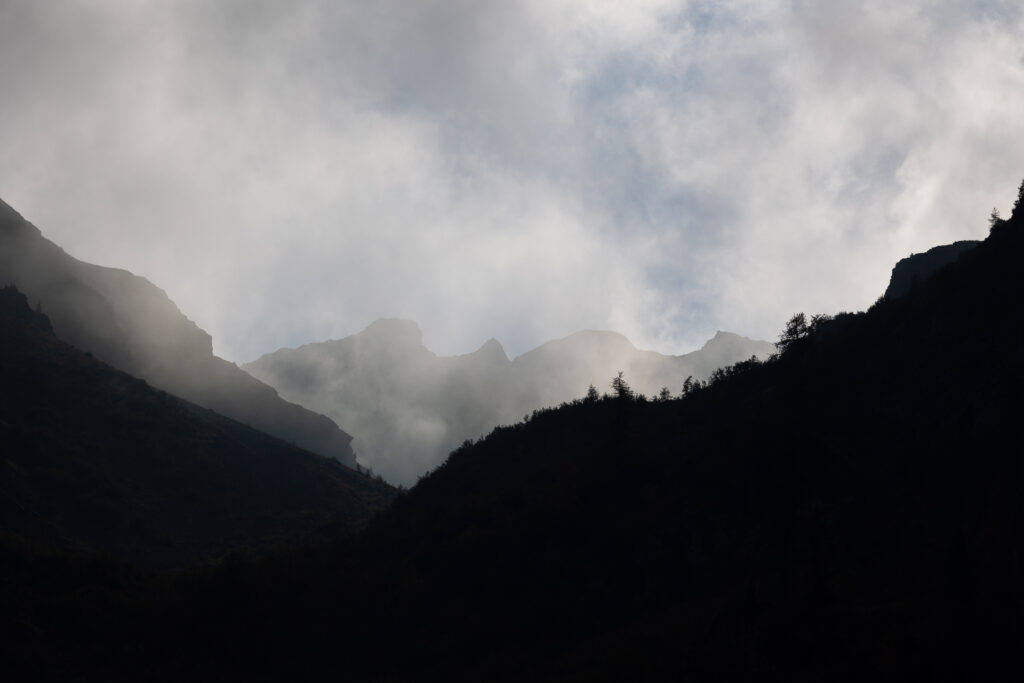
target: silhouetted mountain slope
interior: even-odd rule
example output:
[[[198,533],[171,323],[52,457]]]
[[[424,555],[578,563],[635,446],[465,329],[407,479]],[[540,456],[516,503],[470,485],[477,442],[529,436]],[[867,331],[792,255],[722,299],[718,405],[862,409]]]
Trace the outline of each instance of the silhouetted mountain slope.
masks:
[[[211,337],[182,314],[164,292],[146,280],[127,271],[84,263],[69,256],[7,205],[0,200],[0,285],[14,284],[49,316],[58,337],[133,375],[146,379],[153,385],[314,452],[335,458],[351,467],[356,463],[350,445],[351,437],[328,418],[281,399],[274,390],[233,365],[213,355]]]
[[[644,680],[785,678],[789,680],[857,680],[875,676],[984,679],[1015,659],[1022,632],[1024,508],[1018,438],[1024,365],[1024,276],[1018,267],[1024,248],[1024,225],[1012,223],[902,298],[881,303],[866,314],[844,314],[793,344],[778,362],[740,365],[681,401],[645,402],[625,399],[578,402],[496,431],[480,443],[461,449],[396,503],[352,545],[301,570],[249,565],[246,575],[259,585],[303,585],[307,596],[273,612],[275,622],[300,622],[330,593],[333,613],[351,614],[360,628],[345,630],[347,647],[321,634],[334,620],[307,621],[307,631],[260,647],[262,671],[284,672],[300,652],[313,671],[343,659],[348,674],[370,680]],[[267,606],[263,598],[206,623],[205,639]],[[329,585],[340,576],[359,590],[332,593]]]
[[[234,550],[274,543],[304,543],[325,535],[335,537],[357,527],[392,500],[393,489],[326,458],[308,453],[219,415],[152,388],[143,381],[116,370],[55,338],[44,315],[32,312],[20,291],[3,287],[0,292],[0,437],[3,446],[0,476],[0,533],[77,551],[102,552],[151,567],[184,566]]]
[[[624,336],[611,332],[586,331],[547,343],[510,361],[498,341],[491,339],[473,353],[452,357],[438,357],[422,344],[422,333],[413,321],[379,320],[358,334],[342,339],[276,351],[242,367],[254,376],[276,388],[286,398],[330,416],[357,434],[356,448],[362,462],[396,483],[410,484],[468,438],[478,438],[500,424],[512,424],[534,410],[558,404],[583,395],[591,383],[607,391],[609,380],[622,370],[636,390],[653,395],[668,384],[677,393],[687,375],[705,380],[714,369],[756,355],[767,358],[775,346],[721,331],[699,350],[679,357],[637,350]]]
[[[938,246],[920,254],[914,254],[897,262],[892,271],[890,282],[884,294],[888,298],[903,296],[915,286],[921,283],[942,267],[954,261],[964,252],[974,248],[979,242],[974,240],[963,240],[947,245]]]
[[[37,649],[70,670],[97,672],[94,678],[188,678],[511,681],[728,680],[986,680],[1016,669],[1024,630],[1024,471],[1018,445],[1024,376],[1024,215],[1014,216],[985,241],[908,293],[861,314],[841,314],[792,342],[778,361],[737,364],[682,400],[650,402],[629,398],[576,401],[462,447],[358,535],[333,548],[252,560],[241,558],[151,588],[137,581],[102,582],[115,570],[99,571],[91,585],[114,586],[83,601],[58,578],[81,575],[68,563],[40,577],[9,561],[21,589],[15,605],[28,619]],[[132,647],[112,670],[90,663],[97,645],[127,640],[125,627],[111,622],[64,646],[59,625],[83,623],[74,609],[54,626],[39,609],[51,590],[69,605],[109,605],[133,616]]]

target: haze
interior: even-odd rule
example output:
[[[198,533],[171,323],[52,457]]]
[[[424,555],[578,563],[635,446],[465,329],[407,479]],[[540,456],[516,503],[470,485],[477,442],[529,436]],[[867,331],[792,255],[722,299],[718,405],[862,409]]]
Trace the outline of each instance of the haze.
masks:
[[[897,259],[944,242],[985,235],[988,209],[1015,195],[1024,152],[1024,17],[1012,2],[635,2],[631,3],[321,2],[0,2],[0,195],[56,242],[82,260],[130,269],[156,283],[213,338],[216,353],[239,363],[281,347],[350,335],[381,316],[418,320],[427,346],[441,354],[465,353],[496,336],[510,356],[580,329],[613,329],[642,347],[677,354],[694,349],[720,329],[773,340],[790,313],[863,309],[880,294]]]

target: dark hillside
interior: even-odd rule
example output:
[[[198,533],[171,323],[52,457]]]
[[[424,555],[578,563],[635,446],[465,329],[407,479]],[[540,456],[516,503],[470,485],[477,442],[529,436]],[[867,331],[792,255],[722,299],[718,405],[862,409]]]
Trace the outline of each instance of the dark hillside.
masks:
[[[739,364],[681,400],[648,403],[630,397],[574,403],[498,431],[457,451],[348,546],[296,563],[254,563],[196,578],[200,586],[220,585],[241,572],[256,597],[195,621],[200,604],[184,602],[184,647],[212,657],[198,667],[248,667],[267,676],[315,676],[326,669],[364,680],[709,680],[784,677],[789,680],[843,680],[912,675],[943,679],[986,678],[1014,655],[1022,633],[1022,470],[1016,442],[1024,364],[1024,277],[1017,266],[1024,251],[1024,228],[1017,219],[1003,225],[986,241],[900,299],[880,303],[867,313],[818,320],[776,362]],[[265,628],[236,636],[246,656],[229,660],[201,645],[258,615]]]
[[[364,588],[357,594],[340,595],[321,582],[312,594],[332,596],[333,612],[357,615],[361,628],[351,641],[349,669],[383,667],[401,678],[608,680],[692,677],[709,680],[780,675],[803,680],[857,679],[879,673],[982,678],[1013,653],[1021,633],[1022,468],[1016,442],[1024,364],[1024,276],[1018,267],[1024,248],[1024,228],[1017,219],[901,299],[819,324],[775,362],[741,364],[681,401],[641,402],[629,398],[577,403],[490,434],[483,442],[461,449],[391,508],[329,572]],[[296,601],[274,620],[311,620],[314,605]]]
[[[28,308],[24,296],[12,287],[0,290],[0,433],[3,449],[0,482],[3,533],[71,550],[104,553],[152,567],[183,566],[218,557],[229,551],[276,542],[301,543],[326,534],[334,537],[362,524],[391,500],[393,489],[330,460],[304,451],[151,387],[143,381],[116,370],[53,337],[47,317]]]
[[[996,226],[988,239],[899,299],[882,301],[867,312],[796,324],[780,359],[737,364],[677,401],[641,401],[620,383],[618,398],[580,401],[541,413],[460,449],[357,536],[338,546],[250,560],[237,558],[149,592],[132,583],[109,599],[160,618],[135,634],[136,649],[116,670],[124,678],[194,678],[399,680],[859,680],[885,678],[981,680],[1015,669],[1024,628],[1024,508],[1019,433],[1024,357],[1024,221],[1024,214]],[[59,651],[71,670],[88,670],[88,640]],[[123,633],[112,627],[89,637],[113,639]],[[30,589],[40,594],[50,586],[33,577]]]

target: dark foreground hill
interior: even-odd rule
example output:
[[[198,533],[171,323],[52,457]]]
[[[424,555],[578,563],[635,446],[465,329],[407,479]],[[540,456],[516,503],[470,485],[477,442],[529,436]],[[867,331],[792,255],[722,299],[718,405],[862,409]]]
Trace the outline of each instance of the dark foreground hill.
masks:
[[[11,287],[0,289],[0,462],[0,533],[70,551],[102,553],[148,567],[188,566],[236,550],[275,543],[306,543],[325,536],[337,537],[360,526],[393,498],[393,489],[324,457],[314,455],[154,388],[54,338],[47,317],[30,309],[21,293]]]
[[[12,549],[7,587],[17,586],[15,634],[37,654],[18,663],[55,677],[70,672],[97,679],[394,680],[776,680],[986,679],[1016,668],[1024,630],[1024,473],[1018,444],[1024,360],[1024,215],[1015,215],[982,243],[896,300],[882,301],[867,312],[814,320],[809,330],[793,324],[784,355],[770,363],[740,363],[677,401],[639,401],[621,384],[618,399],[580,401],[549,411],[460,449],[358,536],[308,553],[241,558],[169,581],[135,579],[126,569],[100,569],[47,559],[45,575],[22,570],[25,553]],[[105,646],[110,654],[100,665],[93,653]]]
[[[342,431],[331,419],[279,398],[276,391],[213,353],[211,336],[182,314],[164,292],[146,279],[123,270],[98,266],[75,259],[44,237],[39,230],[0,199],[0,286],[14,285],[27,295],[32,306],[40,305],[51,320],[57,337],[132,375],[143,378],[155,386],[299,446],[354,467],[355,457],[350,446],[351,436]]]

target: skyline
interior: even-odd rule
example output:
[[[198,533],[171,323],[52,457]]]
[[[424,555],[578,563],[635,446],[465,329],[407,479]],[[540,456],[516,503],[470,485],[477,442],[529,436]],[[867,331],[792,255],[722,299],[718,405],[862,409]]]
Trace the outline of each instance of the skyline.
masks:
[[[0,196],[75,258],[145,275],[214,338],[215,353],[241,363],[278,348],[355,334],[380,317],[417,320],[426,346],[442,356],[470,352],[494,336],[511,356],[581,329],[615,329],[640,347],[676,354],[699,348],[717,329],[774,341],[790,314],[865,309],[882,293],[896,260],[942,243],[985,236],[992,206],[1007,214],[1024,170],[1014,163],[1024,156],[1024,12],[1008,3],[830,3],[827,8],[780,2],[606,4],[528,3],[484,7],[470,2],[396,3],[171,3],[146,7],[128,2],[0,2],[0,121],[8,143],[0,148]]]

